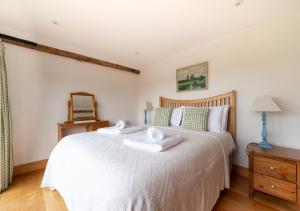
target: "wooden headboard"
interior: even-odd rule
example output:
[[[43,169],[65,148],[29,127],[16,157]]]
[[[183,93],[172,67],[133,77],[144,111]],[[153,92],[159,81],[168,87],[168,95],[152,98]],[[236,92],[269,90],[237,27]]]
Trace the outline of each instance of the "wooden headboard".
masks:
[[[235,142],[236,140],[236,95],[235,91],[232,91],[227,93],[216,96],[201,99],[187,100],[182,100],[170,99],[162,97],[160,97],[159,101],[160,107],[174,107],[185,106],[192,107],[190,106],[197,107],[211,107],[216,106],[229,105],[230,107],[228,118],[228,125],[227,123],[228,130],[231,134]]]

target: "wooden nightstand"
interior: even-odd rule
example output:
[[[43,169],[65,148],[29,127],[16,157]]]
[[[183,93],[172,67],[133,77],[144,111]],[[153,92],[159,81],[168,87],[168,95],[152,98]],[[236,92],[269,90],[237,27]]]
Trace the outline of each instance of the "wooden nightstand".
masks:
[[[298,211],[300,208],[300,151],[298,150],[275,146],[271,149],[263,150],[256,144],[249,144],[247,150],[249,154],[249,197],[252,198],[254,197],[255,190],[261,191],[268,194],[275,196],[279,198],[293,202],[297,204]]]

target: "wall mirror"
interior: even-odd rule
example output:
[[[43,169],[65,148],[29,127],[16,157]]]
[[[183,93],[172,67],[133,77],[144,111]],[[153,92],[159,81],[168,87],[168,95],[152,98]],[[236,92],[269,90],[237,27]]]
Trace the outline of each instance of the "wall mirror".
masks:
[[[70,99],[68,103],[68,120],[69,122],[78,121],[93,120],[97,120],[97,104],[95,100],[95,96],[92,94],[87,93],[83,92],[75,92],[70,94]]]

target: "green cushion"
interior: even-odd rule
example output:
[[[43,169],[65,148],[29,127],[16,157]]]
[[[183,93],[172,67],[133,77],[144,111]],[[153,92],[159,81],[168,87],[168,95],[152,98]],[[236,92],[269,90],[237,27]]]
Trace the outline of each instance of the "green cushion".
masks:
[[[153,124],[155,126],[165,126],[165,127],[169,126],[170,119],[171,115],[172,108],[168,107],[159,107],[161,108],[156,108],[155,111],[154,119]]]
[[[192,108],[185,108],[183,123],[183,126],[182,126],[184,129],[200,131],[207,131],[208,113],[208,108],[206,107],[200,107],[194,108],[194,107]]]

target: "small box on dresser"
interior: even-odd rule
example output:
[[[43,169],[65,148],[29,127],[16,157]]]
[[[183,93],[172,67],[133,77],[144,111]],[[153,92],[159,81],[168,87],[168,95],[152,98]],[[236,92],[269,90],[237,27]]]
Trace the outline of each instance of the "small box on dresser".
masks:
[[[253,199],[255,191],[260,191],[297,204],[297,210],[300,210],[300,150],[286,148],[277,146],[273,146],[273,148],[264,150],[260,148],[257,144],[249,144],[247,148],[248,153],[249,157],[249,197]]]

